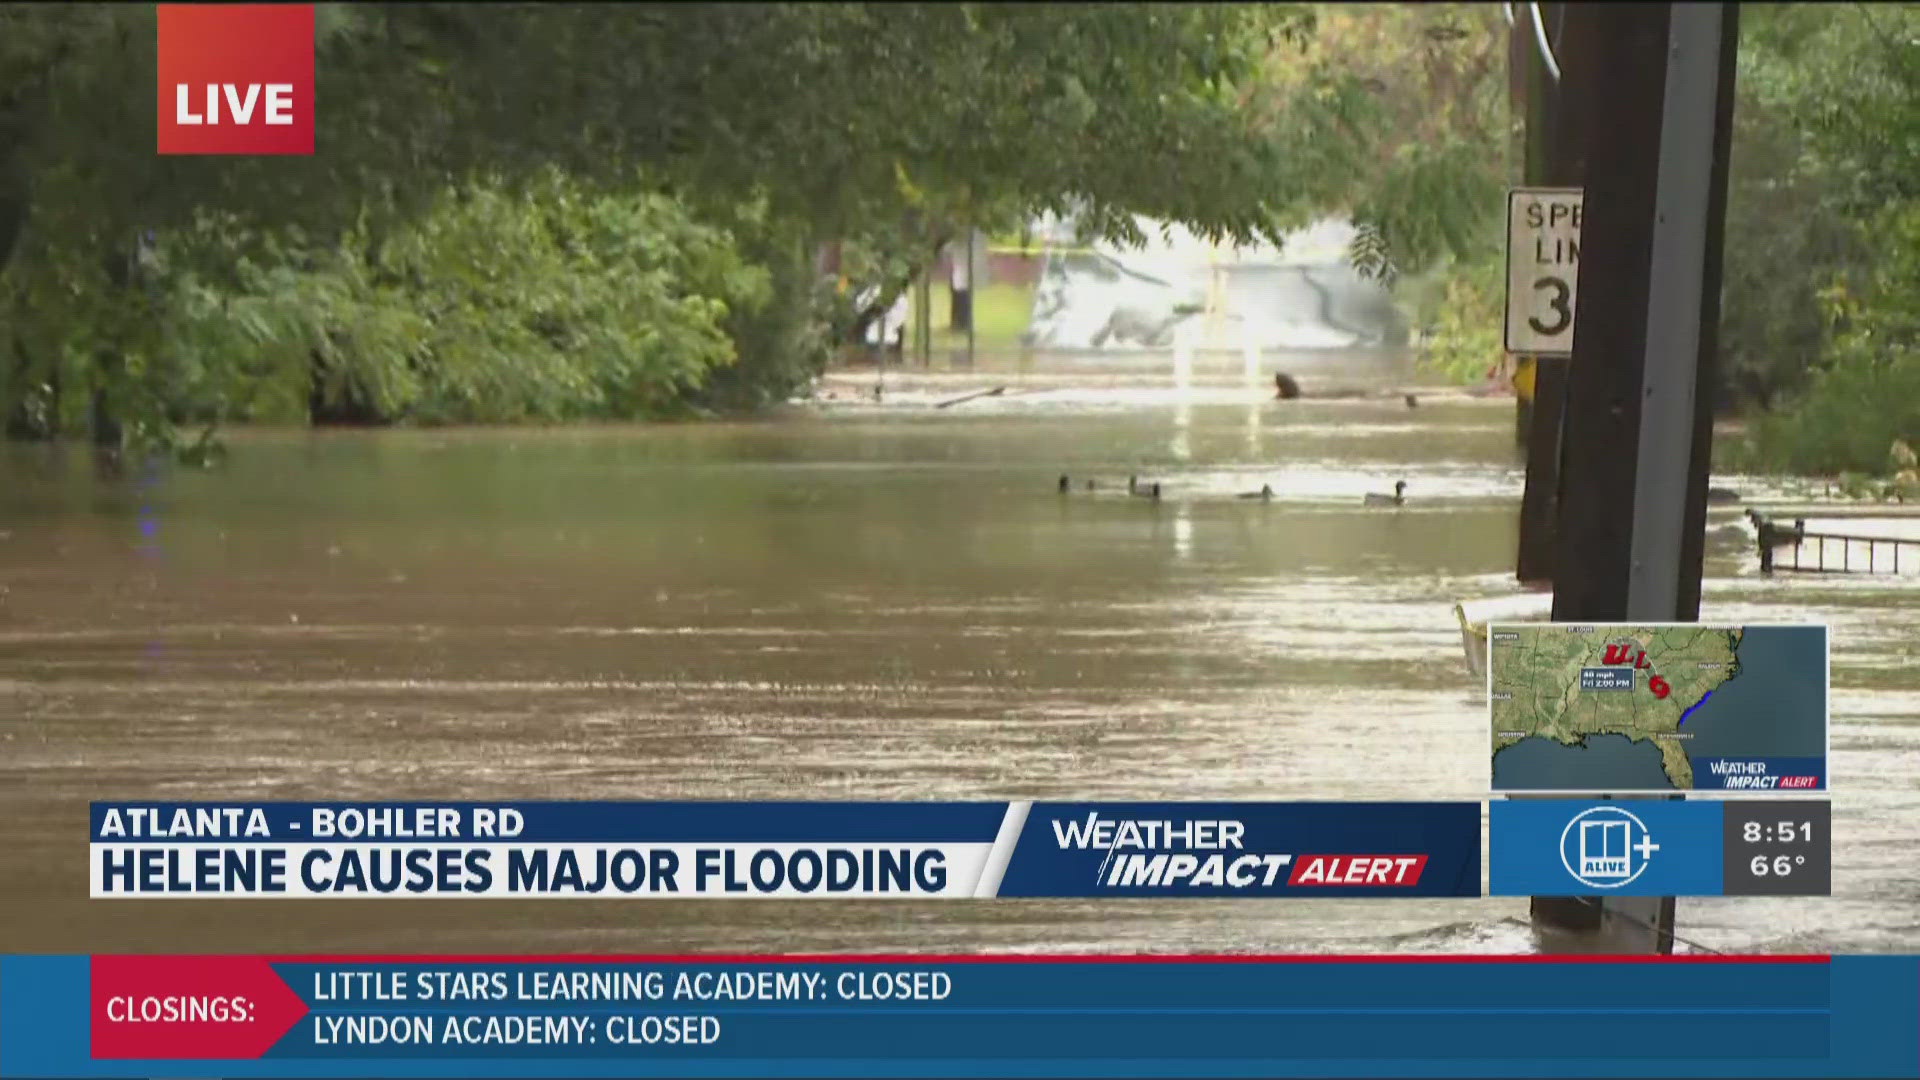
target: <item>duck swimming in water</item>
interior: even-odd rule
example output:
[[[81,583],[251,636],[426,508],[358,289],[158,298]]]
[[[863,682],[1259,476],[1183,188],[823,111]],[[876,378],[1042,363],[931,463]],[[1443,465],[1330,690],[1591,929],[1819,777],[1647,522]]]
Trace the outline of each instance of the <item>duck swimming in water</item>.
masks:
[[[1404,399],[1406,406],[1410,409],[1417,408],[1418,404],[1417,396],[1410,393],[1405,395]]]
[[[1270,485],[1264,485],[1259,491],[1255,492],[1242,493],[1237,496],[1240,499],[1259,499],[1263,501],[1271,501],[1274,497],[1274,492]]]
[[[1301,392],[1298,383],[1291,377],[1284,373],[1276,373],[1275,377],[1276,391],[1276,400],[1290,400],[1300,398]]]
[[[1390,496],[1378,493],[1367,493],[1364,498],[1363,505],[1370,506],[1402,506],[1405,500],[1404,493],[1407,483],[1403,480],[1396,482],[1394,494]]]

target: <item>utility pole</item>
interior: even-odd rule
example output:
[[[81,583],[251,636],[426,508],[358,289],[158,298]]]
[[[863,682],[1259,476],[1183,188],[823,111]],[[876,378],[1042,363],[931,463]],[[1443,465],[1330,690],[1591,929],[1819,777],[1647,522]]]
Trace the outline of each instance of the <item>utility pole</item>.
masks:
[[[937,266],[930,260],[917,278],[916,287],[917,294],[913,305],[915,328],[915,349],[922,367],[930,366],[932,349],[931,343],[932,325],[931,294],[931,278]]]
[[[966,247],[962,248],[957,244],[949,244],[949,287],[950,291],[949,330],[971,332],[973,323],[973,267],[972,263],[974,230],[969,226]]]
[[[978,230],[970,225],[968,232],[966,258],[969,287],[969,295],[966,324],[967,336],[967,348],[966,363],[969,371],[975,367],[977,340],[972,301],[971,285],[978,280],[981,285],[988,284],[985,279],[977,250]]]
[[[1534,162],[1543,132],[1535,116],[1535,105],[1540,96],[1536,87],[1543,65],[1532,35],[1530,17],[1517,4],[1503,4],[1509,25],[1508,58],[1508,93],[1511,134],[1509,145],[1509,184],[1526,186],[1538,183]],[[1515,445],[1524,451],[1528,444],[1532,415],[1533,357],[1512,354],[1504,359],[1511,365],[1515,397]]]
[[[1575,13],[1571,4],[1517,4],[1514,29],[1527,51],[1525,183],[1530,186],[1581,188],[1586,183],[1588,120],[1598,85],[1593,83],[1591,20]],[[1516,569],[1517,580],[1532,587],[1550,586],[1553,577],[1556,506],[1560,485],[1561,434],[1566,404],[1568,359],[1554,356],[1522,358],[1533,369],[1532,394],[1526,413],[1526,478],[1522,499]],[[1551,50],[1558,74],[1548,68],[1547,50]]]
[[[1563,437],[1553,618],[1555,622],[1696,621],[1699,608],[1721,280],[1721,268],[1737,32],[1737,6],[1729,2],[1635,5],[1569,4],[1566,39],[1590,41],[1588,73],[1567,92],[1596,103],[1589,143],[1577,316]],[[1587,930],[1596,912],[1650,928],[1660,952],[1673,948],[1674,899],[1670,897],[1633,902],[1628,898],[1534,898],[1535,924]]]

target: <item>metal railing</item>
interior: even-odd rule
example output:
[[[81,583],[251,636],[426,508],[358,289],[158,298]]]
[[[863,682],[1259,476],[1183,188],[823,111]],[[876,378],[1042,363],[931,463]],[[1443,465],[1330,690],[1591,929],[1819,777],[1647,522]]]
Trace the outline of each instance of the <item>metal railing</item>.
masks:
[[[1748,511],[1758,533],[1758,549],[1761,574],[1771,575],[1777,571],[1805,573],[1902,573],[1902,548],[1907,548],[1904,559],[1908,572],[1920,572],[1920,540],[1807,531],[1804,519],[1796,519],[1791,526],[1784,526],[1756,512]],[[1833,565],[1832,554],[1838,554],[1837,565]]]

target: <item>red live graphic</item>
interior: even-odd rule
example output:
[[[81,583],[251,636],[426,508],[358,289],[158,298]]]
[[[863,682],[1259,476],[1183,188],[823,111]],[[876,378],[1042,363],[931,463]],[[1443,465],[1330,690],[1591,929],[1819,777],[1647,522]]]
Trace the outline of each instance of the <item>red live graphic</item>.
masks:
[[[1624,665],[1630,663],[1637,670],[1651,670],[1651,666],[1643,649],[1635,651],[1630,644],[1606,644],[1602,664],[1609,666]],[[1664,700],[1670,693],[1670,684],[1658,674],[1650,674],[1648,681],[1648,689],[1658,698]]]
[[[91,959],[90,1027],[93,1059],[257,1059],[289,1032],[310,1010],[264,958],[249,956],[96,956]]]
[[[1289,886],[1395,886],[1410,887],[1418,884],[1427,859],[1427,855],[1304,855],[1295,859],[1288,882]]]
[[[157,149],[160,154],[307,155],[314,154],[314,5],[174,5],[157,6],[158,30]]]

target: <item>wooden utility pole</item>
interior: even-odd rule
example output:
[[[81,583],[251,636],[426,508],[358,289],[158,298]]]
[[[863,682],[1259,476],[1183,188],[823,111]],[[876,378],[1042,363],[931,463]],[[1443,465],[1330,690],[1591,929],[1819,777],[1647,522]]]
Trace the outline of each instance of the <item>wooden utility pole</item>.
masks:
[[[1575,405],[1566,422],[1554,618],[1578,620],[1639,619],[1694,622],[1699,608],[1714,385],[1737,15],[1733,4],[1661,4],[1607,7],[1609,116],[1591,140],[1596,166],[1588,181],[1579,317],[1570,390]]]
[[[976,285],[984,285],[988,283],[980,272],[982,268],[977,248],[978,230],[970,226],[968,230],[966,256],[970,292],[966,325],[967,337],[966,365],[969,371],[975,366],[976,360],[977,335],[972,303],[972,288]]]
[[[922,366],[930,366],[932,349],[931,342],[932,327],[931,278],[937,267],[930,260],[917,279],[915,300],[913,305],[915,328],[915,351]]]
[[[1530,19],[1525,10],[1514,4],[1506,4],[1509,23],[1509,111],[1513,133],[1509,147],[1509,184],[1525,186],[1538,183],[1539,172],[1535,164],[1544,133],[1536,108],[1542,97],[1538,84],[1545,68],[1533,38]],[[1511,367],[1515,391],[1515,445],[1524,451],[1528,445],[1532,416],[1532,379],[1533,357],[1524,355],[1510,355],[1506,359]],[[1523,372],[1526,386],[1521,385]]]
[[[1577,318],[1562,444],[1553,617],[1555,622],[1696,621],[1700,599],[1725,207],[1737,36],[1737,6],[1728,2],[1636,5],[1569,4],[1565,39],[1589,42],[1587,75],[1565,85],[1568,94],[1594,103],[1588,154]],[[1675,901],[1536,897],[1534,922],[1583,930],[1596,912],[1619,911],[1636,925],[1651,926],[1659,951],[1671,951]]]
[[[1573,10],[1583,5],[1539,4],[1516,4],[1515,33],[1523,36],[1531,61],[1527,69],[1527,148],[1525,184],[1533,186],[1581,188],[1586,182],[1588,117],[1595,99],[1587,90],[1594,75],[1587,20]],[[1519,581],[1533,587],[1551,586],[1554,566],[1556,507],[1560,484],[1561,435],[1566,402],[1568,360],[1564,357],[1529,357],[1533,372],[1533,390],[1526,417],[1526,479],[1522,498],[1516,572]],[[1550,71],[1538,41],[1545,39],[1558,67],[1558,78]]]

